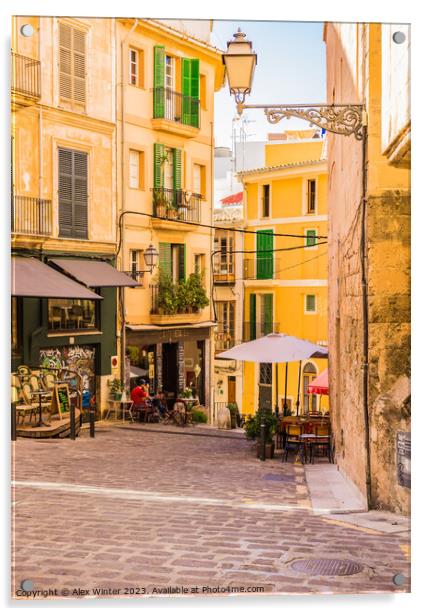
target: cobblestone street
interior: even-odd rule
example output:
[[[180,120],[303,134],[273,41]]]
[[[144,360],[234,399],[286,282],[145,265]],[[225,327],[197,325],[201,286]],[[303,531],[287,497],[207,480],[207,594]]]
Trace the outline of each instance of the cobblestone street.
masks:
[[[104,423],[98,426],[95,440],[85,430],[77,440],[18,440],[14,446],[14,507],[12,595],[20,597],[22,580],[32,580],[33,590],[56,591],[60,597],[94,597],[94,589],[101,589],[119,596],[165,593],[173,594],[183,587],[196,596],[220,593],[227,587],[242,587],[246,593],[309,593],[403,592],[409,589],[409,536],[403,532],[388,534],[339,522],[313,513],[302,465],[289,463],[281,464],[278,451],[276,458],[263,463],[256,459],[253,445],[237,434],[193,427],[190,434],[171,429],[168,433],[155,426]],[[310,575],[291,569],[291,562],[301,558],[343,558],[361,563],[363,570],[355,575],[332,576]],[[394,585],[393,576],[398,573],[406,576],[406,584]]]

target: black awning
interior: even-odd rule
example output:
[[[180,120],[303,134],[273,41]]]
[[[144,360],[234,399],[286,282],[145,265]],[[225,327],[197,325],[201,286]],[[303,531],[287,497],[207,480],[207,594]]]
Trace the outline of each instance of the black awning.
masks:
[[[56,298],[89,299],[102,299],[102,297],[84,286],[67,277],[35,258],[19,257],[12,257],[12,296]]]
[[[50,261],[66,273],[71,275],[75,279],[89,287],[136,287],[141,285],[129,276],[119,271],[109,264],[103,261],[98,260],[80,259],[63,259],[51,259]]]

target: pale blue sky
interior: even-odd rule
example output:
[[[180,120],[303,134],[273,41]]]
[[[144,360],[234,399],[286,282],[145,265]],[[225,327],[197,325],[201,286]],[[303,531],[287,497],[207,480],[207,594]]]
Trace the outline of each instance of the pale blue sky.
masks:
[[[323,22],[231,21],[214,21],[212,43],[224,50],[239,26],[253,44],[253,48],[258,55],[251,96],[246,99],[247,103],[259,104],[288,103],[313,103],[324,102],[326,98],[326,88],[325,45],[322,38],[323,32]],[[229,89],[226,87],[215,95],[215,138],[216,146],[231,146],[232,120],[235,114],[235,103],[229,93]],[[268,132],[281,132],[288,129],[309,127],[298,119],[284,120],[275,125],[267,123],[263,110],[250,110],[245,112],[246,117],[251,121],[248,125],[249,141],[265,140]]]

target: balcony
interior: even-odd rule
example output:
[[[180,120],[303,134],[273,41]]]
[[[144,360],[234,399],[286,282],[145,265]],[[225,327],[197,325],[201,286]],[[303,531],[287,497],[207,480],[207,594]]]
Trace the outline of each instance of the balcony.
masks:
[[[201,202],[202,196],[188,191],[162,188],[153,188],[153,214],[163,219],[170,221],[181,221],[199,223],[201,219]],[[153,218],[153,225],[163,227],[162,221]],[[185,225],[178,226],[183,231],[187,229]],[[170,224],[165,228],[172,228]]]
[[[12,207],[11,228],[12,233],[36,236],[52,236],[52,201],[33,197],[12,195]]]
[[[274,258],[270,255],[268,256],[257,256],[243,261],[243,276],[244,280],[270,280],[277,279],[280,271],[279,268],[279,260]]]
[[[250,322],[243,322],[243,342],[246,342],[262,337],[271,333],[279,333],[279,323]]]
[[[213,280],[215,284],[234,284],[235,280],[235,271],[234,264],[233,255],[228,255],[218,254],[214,256],[213,271]]]
[[[193,137],[197,135],[200,127],[200,103],[199,99],[181,94],[165,87],[153,88],[153,114],[152,127],[156,130],[167,130],[186,137]]]
[[[40,61],[35,59],[18,54],[12,52],[12,75],[11,82],[12,94],[15,95],[15,102],[24,105],[30,105],[40,98],[41,94],[40,81]]]
[[[170,275],[160,273],[160,283],[150,286],[152,295],[150,318],[152,323],[160,325],[167,324],[192,323],[199,322],[202,318],[202,311],[210,303],[205,291],[200,274],[190,274],[188,278],[179,282],[174,282]]]

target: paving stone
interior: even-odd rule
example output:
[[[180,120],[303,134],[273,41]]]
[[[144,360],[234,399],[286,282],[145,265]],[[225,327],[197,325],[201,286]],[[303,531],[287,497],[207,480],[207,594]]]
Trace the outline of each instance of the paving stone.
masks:
[[[308,593],[409,592],[409,579],[403,587],[395,587],[391,579],[398,571],[409,577],[408,533],[368,533],[368,528],[346,528],[312,512],[302,465],[281,462],[279,458],[261,463],[255,458],[252,444],[239,437],[193,436],[198,429],[185,435],[178,429],[167,434],[156,428],[141,430],[139,425],[122,427],[115,424],[91,439],[85,431],[75,442],[67,440],[56,444],[19,439],[15,446],[14,480],[21,483],[14,488],[13,587],[25,579],[34,579],[41,588],[111,588],[167,586],[264,586],[265,592],[296,594]],[[365,564],[372,575],[318,578],[295,574],[289,564],[295,558],[309,558],[313,554],[319,557],[346,558]],[[293,481],[267,481],[263,476],[270,474],[293,477]],[[37,481],[52,485],[38,487]],[[279,511],[272,506],[290,507]],[[214,436],[218,432],[207,429]]]

